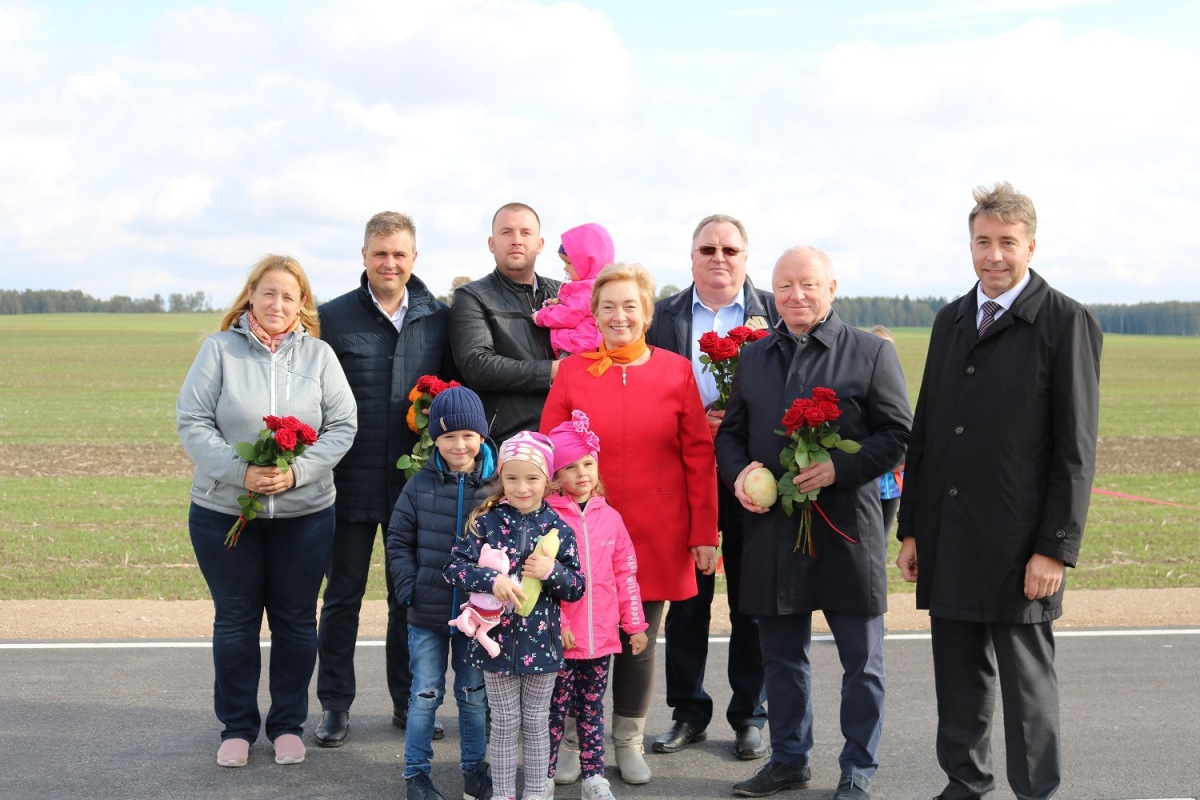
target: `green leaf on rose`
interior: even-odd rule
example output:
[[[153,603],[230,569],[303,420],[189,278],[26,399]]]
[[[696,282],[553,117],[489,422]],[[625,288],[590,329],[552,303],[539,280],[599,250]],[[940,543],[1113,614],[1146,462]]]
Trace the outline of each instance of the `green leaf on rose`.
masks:
[[[861,444],[855,441],[843,439],[836,443],[836,448],[843,452],[852,454],[857,453],[861,450]]]

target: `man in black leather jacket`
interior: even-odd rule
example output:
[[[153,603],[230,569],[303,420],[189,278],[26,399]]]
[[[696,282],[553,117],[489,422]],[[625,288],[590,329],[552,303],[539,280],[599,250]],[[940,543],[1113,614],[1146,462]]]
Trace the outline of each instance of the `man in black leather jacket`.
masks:
[[[534,274],[535,262],[545,243],[540,234],[540,220],[533,208],[521,203],[508,203],[495,213],[488,244],[497,265],[492,273],[457,289],[451,309],[450,341],[455,362],[465,384],[481,396],[494,441],[501,442],[519,430],[537,430],[543,405],[557,369],[548,329],[534,325],[531,316],[547,299],[557,297],[560,282]]]

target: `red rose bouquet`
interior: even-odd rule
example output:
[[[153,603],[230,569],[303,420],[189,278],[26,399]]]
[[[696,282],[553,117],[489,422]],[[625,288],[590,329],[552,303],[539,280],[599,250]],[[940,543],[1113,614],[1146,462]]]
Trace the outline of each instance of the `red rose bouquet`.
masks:
[[[275,465],[282,473],[289,471],[291,463],[309,447],[317,441],[317,434],[311,427],[290,416],[282,417],[268,415],[263,418],[266,425],[254,443],[243,442],[236,445],[235,449],[239,457],[253,465],[262,466]],[[264,507],[258,501],[260,493],[250,492],[237,498],[242,511],[224,540],[227,549],[235,546],[247,522],[254,519]]]
[[[407,426],[420,437],[411,454],[404,455],[399,458],[396,467],[404,471],[406,478],[411,477],[420,471],[432,453],[434,445],[428,431],[428,414],[432,399],[446,389],[462,385],[456,381],[443,381],[434,375],[425,375],[418,379],[408,397],[411,402],[406,418]]]
[[[791,441],[781,453],[781,464],[787,472],[778,480],[778,492],[785,512],[790,515],[798,508],[800,515],[800,524],[793,552],[803,550],[816,558],[812,538],[812,510],[815,505],[819,513],[824,514],[816,504],[820,489],[802,494],[793,482],[800,469],[830,460],[830,450],[836,449],[846,453],[858,453],[862,446],[854,441],[842,438],[833,424],[841,415],[836,393],[829,388],[815,387],[810,398],[796,399],[781,420],[785,429],[775,432],[790,437]],[[855,541],[831,524],[834,530],[850,541]]]
[[[770,331],[765,329],[754,329],[744,326],[738,326],[729,330],[728,334],[722,337],[713,331],[706,332],[700,337],[699,346],[701,353],[699,360],[704,365],[703,370],[714,375],[719,395],[712,407],[717,411],[726,408],[729,400],[733,378],[737,365],[741,347],[748,342],[756,341],[769,335]]]

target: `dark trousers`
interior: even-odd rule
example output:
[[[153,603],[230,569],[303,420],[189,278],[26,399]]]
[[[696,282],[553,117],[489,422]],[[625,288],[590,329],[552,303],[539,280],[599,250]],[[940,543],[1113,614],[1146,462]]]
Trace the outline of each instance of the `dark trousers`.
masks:
[[[645,632],[647,639],[646,648],[635,656],[632,652],[628,634],[621,630],[619,636],[622,646],[622,652],[614,655],[610,675],[613,711],[614,715],[632,719],[639,719],[647,716],[654,693],[656,645],[658,632],[666,601],[643,601],[643,612],[648,628]]]
[[[937,758],[949,781],[941,796],[948,800],[971,800],[985,796],[995,787],[990,742],[998,676],[1004,712],[1008,782],[1018,800],[1044,800],[1053,796],[1061,783],[1059,740],[1059,707],[1052,626],[1050,622],[1031,624],[975,623],[931,617],[931,628],[938,713]]]
[[[722,485],[719,491],[719,520],[722,533],[722,554],[727,584],[727,597],[730,610],[731,632],[727,673],[732,695],[725,715],[734,730],[747,726],[763,727],[767,718],[762,658],[757,619],[741,612],[739,600],[742,558],[742,515],[746,513],[731,493]],[[707,576],[697,571],[698,595],[688,600],[671,603],[665,621],[665,666],[667,705],[674,709],[672,717],[704,730],[713,718],[713,702],[704,687],[715,576]]]
[[[208,585],[215,611],[213,630],[214,713],[223,724],[222,739],[239,738],[254,742],[262,724],[258,703],[261,661],[260,633],[264,611],[270,628],[269,673],[270,706],[265,723],[265,733],[271,741],[284,734],[301,735],[308,713],[308,692],[316,658],[316,604],[333,537],[335,515],[332,508],[295,518],[270,519],[260,516],[247,524],[235,548],[225,548],[225,535],[238,517],[191,504],[189,512],[189,533],[198,563]]]
[[[835,641],[843,670],[840,712],[841,731],[845,742],[838,760],[842,773],[859,774],[869,779],[878,768],[878,749],[882,732],[885,682],[883,648],[884,628],[882,616],[866,616],[824,612]],[[811,639],[811,614],[759,617],[771,732],[772,761],[792,766],[808,765],[814,741],[811,666],[809,654]]]
[[[319,660],[317,695],[323,710],[349,710],[356,693],[354,657],[362,603],[367,584],[369,568],[379,524],[374,522],[350,522],[338,520],[336,529],[318,630]],[[393,582],[384,557],[387,590],[388,618],[385,646],[387,683],[394,709],[407,713],[411,683],[407,622],[407,605],[397,602],[393,592]]]

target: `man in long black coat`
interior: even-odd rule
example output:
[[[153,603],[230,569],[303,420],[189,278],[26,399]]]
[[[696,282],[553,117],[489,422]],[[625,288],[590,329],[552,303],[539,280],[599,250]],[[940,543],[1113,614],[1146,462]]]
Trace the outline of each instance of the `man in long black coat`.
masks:
[[[807,785],[811,778],[810,755],[814,743],[809,653],[812,611],[822,610],[833,632],[844,672],[840,724],[845,741],[839,760],[841,774],[835,800],[864,800],[877,766],[884,705],[883,618],[887,601],[887,543],[876,479],[902,461],[912,419],[904,377],[892,343],[843,323],[831,306],[837,286],[828,257],[814,248],[794,247],[783,254],[775,265],[771,287],[781,320],[770,336],[742,348],[729,406],[716,438],[719,474],[749,513],[744,523],[741,609],[758,618],[767,692],[772,751],[771,761],[753,778],[734,785],[736,795],[757,796]],[[831,389],[839,395],[839,434],[862,445],[858,453],[831,452],[831,458],[802,470],[794,482],[802,493],[820,490],[812,516],[813,555],[796,547],[799,516],[788,516],[778,503],[769,509],[757,506],[742,488],[748,472],[765,464],[778,479],[784,473],[779,456],[788,440],[779,434],[783,416],[796,399],[810,396],[817,386]]]
[[[1098,421],[1101,331],[1088,310],[1054,289],[1027,267],[1036,247],[1036,216],[1032,202],[1003,181],[990,190],[979,186],[968,221],[977,287],[940,311],[935,320],[908,453],[898,532],[902,545],[897,562],[906,580],[917,582],[917,607],[930,609],[938,713],[937,756],[948,779],[941,800],[963,800],[988,796],[995,784],[989,748],[997,673],[1003,690],[1008,782],[1018,799],[1049,799],[1060,785],[1058,698],[1052,621],[1061,615],[1064,567],[1076,564],[1090,498]]]

